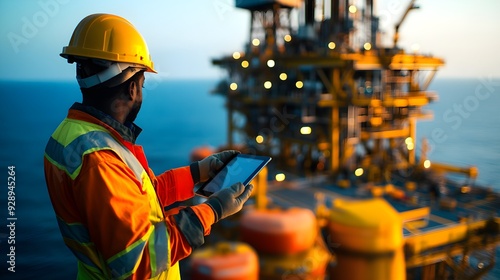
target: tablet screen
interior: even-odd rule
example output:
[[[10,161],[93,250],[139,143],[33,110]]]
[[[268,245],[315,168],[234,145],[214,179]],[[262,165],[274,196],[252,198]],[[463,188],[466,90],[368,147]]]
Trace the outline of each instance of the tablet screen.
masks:
[[[245,187],[272,158],[264,156],[257,156],[241,154],[238,154],[217,173],[213,178],[202,185],[196,193],[207,197],[216,192],[224,188],[226,188],[238,182],[244,183]]]

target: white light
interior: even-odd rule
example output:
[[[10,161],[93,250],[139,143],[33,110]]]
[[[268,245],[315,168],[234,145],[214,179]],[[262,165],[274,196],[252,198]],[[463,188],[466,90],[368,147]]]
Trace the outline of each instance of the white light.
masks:
[[[236,82],[235,84],[234,82],[230,84],[230,89],[234,91],[235,90],[239,87],[238,86]]]
[[[361,168],[357,168],[354,173],[356,174],[354,175],[358,177],[362,175],[363,175],[364,171],[363,168],[359,167]]]
[[[267,66],[271,68],[275,66],[275,61],[273,60],[268,60],[267,62]]]
[[[335,49],[336,45],[334,42],[329,42],[328,44],[328,48],[332,50]]]
[[[357,12],[357,7],[354,5],[350,5],[349,8],[349,12],[353,14]]]
[[[285,180],[286,177],[285,174],[281,173],[277,173],[275,177],[276,181],[280,182]]]
[[[285,43],[286,42],[290,42],[292,39],[291,35],[288,34],[284,36]]]
[[[241,65],[243,68],[247,68],[249,66],[249,62],[247,60],[243,60],[241,63]]]
[[[304,135],[308,135],[311,134],[312,130],[311,127],[307,126],[303,126],[305,127],[301,127],[300,132],[300,133]]]
[[[371,50],[372,46],[371,44],[367,42],[367,43],[364,44],[364,49],[367,50]]]
[[[270,89],[272,87],[272,83],[270,81],[266,81],[264,84],[264,86],[266,89]]]
[[[429,160],[425,160],[424,163],[424,168],[426,168],[426,169],[430,168],[431,165],[431,161]]]
[[[407,149],[411,151],[412,150],[414,149],[414,144],[412,143],[408,143],[407,145]]]
[[[233,58],[235,59],[239,59],[241,56],[242,55],[238,52],[234,52],[233,54]]]
[[[285,73],[281,73],[279,77],[281,80],[285,81],[287,78],[287,74]]]
[[[299,89],[301,89],[303,86],[303,82],[301,81],[297,81],[296,83],[296,87]]]
[[[256,38],[252,40],[252,45],[257,46],[261,45],[260,44],[260,40]]]
[[[411,137],[407,137],[405,140],[405,143],[406,145],[413,144],[413,139]]]
[[[256,140],[257,143],[260,144],[264,142],[264,137],[262,135],[258,135],[255,140]]]

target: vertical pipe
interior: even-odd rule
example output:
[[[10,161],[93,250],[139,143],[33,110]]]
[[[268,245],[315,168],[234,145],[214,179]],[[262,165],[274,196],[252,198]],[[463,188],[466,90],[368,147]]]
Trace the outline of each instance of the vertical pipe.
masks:
[[[330,142],[331,148],[331,171],[335,174],[337,174],[339,170],[340,152],[340,126],[339,113],[339,109],[337,105],[333,105],[331,111],[331,144]]]
[[[258,210],[262,210],[266,209],[267,203],[267,195],[266,197],[267,189],[267,176],[268,172],[267,167],[264,167],[259,173],[255,179],[254,178],[256,190],[256,209]]]
[[[345,30],[341,31],[347,34],[349,33],[349,0],[345,0],[344,4],[342,8],[343,8],[342,13],[343,11],[343,17],[342,15],[344,25],[344,29]]]
[[[332,0],[330,8],[331,8],[330,16],[333,22],[336,24],[339,22],[340,18],[340,14],[339,9],[340,9],[339,4],[340,6],[340,1],[336,0]]]
[[[278,29],[281,28],[280,16],[281,10],[279,5],[278,4],[274,4],[276,5],[273,5],[273,23],[272,32],[273,40],[272,40],[274,45],[273,46],[273,52],[277,53],[278,49],[278,37],[277,39],[278,33]]]
[[[254,33],[253,35],[254,29],[253,25],[254,23],[255,15],[255,11],[252,11],[251,13],[250,22],[250,26],[249,39],[248,41],[250,45],[249,46],[249,51],[251,48],[251,43],[253,39]]]
[[[340,69],[337,68],[333,69],[332,86],[332,88],[333,92],[331,93],[332,95],[333,100],[338,100],[340,99],[341,83],[341,76]]]
[[[374,29],[374,11],[373,7],[374,3],[373,4],[374,0],[366,0],[366,4],[368,13],[369,13],[367,17],[367,29],[365,30],[368,30],[370,35],[369,36],[370,43],[371,43],[373,47],[376,47],[377,46],[376,37],[376,32]]]
[[[305,21],[306,25],[312,25],[314,22],[315,2],[315,0],[306,0],[305,13]]]
[[[340,129],[339,108],[336,104],[332,106],[331,113],[331,139],[330,143],[331,147],[331,160],[330,165],[331,170],[334,174],[338,173],[340,166]],[[332,75],[332,92],[330,93],[332,96],[332,100],[338,101],[340,98],[341,84],[340,69],[334,68]]]

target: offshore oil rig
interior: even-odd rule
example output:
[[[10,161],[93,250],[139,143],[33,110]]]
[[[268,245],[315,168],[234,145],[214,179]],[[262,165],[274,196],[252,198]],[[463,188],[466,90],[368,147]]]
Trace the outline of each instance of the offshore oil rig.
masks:
[[[236,7],[248,10],[251,15],[249,38],[244,50],[213,60],[213,64],[226,70],[228,76],[220,82],[214,91],[227,99],[228,131],[227,145],[249,153],[271,155],[273,164],[254,181],[257,188],[254,203],[239,216],[214,228],[214,235],[219,234],[220,238],[195,252],[192,258],[193,279],[479,279],[495,267],[496,248],[500,242],[500,195],[491,190],[474,185],[479,171],[474,167],[458,167],[429,161],[426,156],[427,147],[424,139],[417,146],[416,123],[418,119],[432,119],[432,113],[423,109],[438,96],[427,90],[438,69],[445,64],[443,59],[415,52],[409,53],[398,47],[399,29],[408,14],[419,7],[411,0],[395,26],[392,46],[382,46],[379,20],[374,11],[375,0],[322,0],[235,0]],[[462,181],[447,180],[447,173],[462,174]]]

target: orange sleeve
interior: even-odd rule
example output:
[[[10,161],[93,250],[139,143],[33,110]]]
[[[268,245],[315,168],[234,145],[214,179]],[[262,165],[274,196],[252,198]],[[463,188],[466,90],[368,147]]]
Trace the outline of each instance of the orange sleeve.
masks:
[[[177,201],[183,201],[193,197],[194,193],[193,189],[194,187],[194,183],[191,175],[190,166],[183,167],[174,169],[167,171],[156,177],[155,181],[155,185],[158,196],[163,206],[168,206]]]
[[[204,236],[210,234],[211,227],[215,222],[215,215],[211,207],[206,204],[199,204],[199,205],[188,207],[177,207],[166,212],[166,221],[169,229],[169,233],[171,250],[171,258],[172,266],[176,262],[190,255],[193,249],[202,245],[204,241]]]

